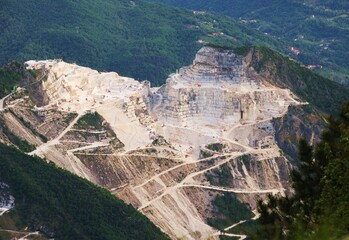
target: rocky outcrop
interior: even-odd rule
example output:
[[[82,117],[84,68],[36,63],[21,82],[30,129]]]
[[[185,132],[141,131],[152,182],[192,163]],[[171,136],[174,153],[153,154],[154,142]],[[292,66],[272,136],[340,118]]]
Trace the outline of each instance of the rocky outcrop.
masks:
[[[120,99],[125,100],[125,103],[131,101],[130,98],[140,98],[148,96],[149,92],[149,83],[147,82],[140,83],[133,79],[119,76],[117,73],[113,72],[109,73],[105,72],[101,73],[92,69],[78,66],[74,64],[69,64],[59,60],[55,60],[51,61],[42,61],[43,67],[48,70],[47,78],[42,82],[43,88],[49,99],[49,104],[58,104],[62,109],[70,111],[84,110],[88,110],[93,107],[96,107],[104,102]]]
[[[267,87],[258,80],[249,78],[246,75],[244,62],[242,56],[236,55],[231,51],[218,50],[208,47],[204,47],[198,53],[192,65],[181,69],[167,80],[167,84],[158,90],[157,94],[162,95],[161,107],[157,106],[156,111],[163,121],[176,125],[189,126],[195,125],[199,122],[205,122],[208,124],[218,125],[223,123],[228,124],[237,123],[241,121],[254,121],[274,117],[287,110],[288,105],[294,101],[290,93],[286,90],[275,88]]]

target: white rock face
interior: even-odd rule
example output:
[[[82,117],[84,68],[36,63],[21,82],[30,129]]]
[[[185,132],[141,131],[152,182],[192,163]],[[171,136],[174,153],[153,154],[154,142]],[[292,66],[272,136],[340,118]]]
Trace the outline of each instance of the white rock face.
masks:
[[[138,97],[147,96],[149,91],[149,84],[146,82],[142,83],[130,78],[119,76],[116,72],[103,73],[84,67],[73,64],[69,64],[62,61],[49,61],[45,63],[45,68],[50,70],[46,81],[43,82],[44,89],[49,97],[52,104],[53,103],[58,103],[63,108],[70,108],[70,111],[77,111],[85,108],[89,109],[111,100],[125,100],[131,96]]]
[[[204,191],[229,192],[243,195],[242,200],[255,207],[254,199],[257,194],[282,193],[287,188],[288,162],[275,142],[273,126],[271,120],[286,113],[289,105],[301,104],[288,89],[282,89],[268,85],[257,79],[251,79],[248,75],[244,59],[231,51],[204,47],[198,53],[191,66],[181,68],[177,73],[170,76],[165,85],[159,88],[150,88],[148,81],[141,83],[129,78],[122,77],[115,73],[100,73],[91,69],[59,61],[42,61],[49,76],[43,83],[43,87],[49,97],[50,105],[57,105],[58,109],[71,112],[77,112],[81,117],[85,111],[95,110],[102,115],[125,146],[125,152],[101,155],[90,153],[86,155],[74,153],[78,150],[72,149],[62,154],[54,147],[60,145],[65,134],[71,131],[78,118],[74,120],[60,136],[40,146],[33,153],[43,156],[57,163],[64,162],[60,165],[77,174],[108,188],[125,201],[134,205],[173,238],[197,239],[218,238],[220,232],[207,224],[202,206],[198,203],[211,203],[210,194]],[[213,186],[205,177],[209,171],[219,169],[223,164],[227,166],[234,180],[231,187]],[[207,144],[220,143],[225,146],[221,153],[207,150]],[[110,144],[105,142],[93,142],[86,147],[91,149]],[[196,198],[191,189],[199,189],[207,199]],[[213,157],[202,156],[202,151],[209,151]],[[160,139],[166,140],[166,144],[160,145],[154,144]],[[97,171],[93,166],[94,160],[100,164]],[[151,173],[144,172],[149,166]],[[36,66],[36,62],[30,62],[32,66]],[[248,156],[248,162],[242,158]],[[145,162],[138,164],[140,159]],[[113,181],[117,184],[111,187]]]
[[[226,51],[212,48],[208,47],[204,47],[198,51],[198,52],[192,66],[188,67],[184,67],[178,71],[183,83],[184,82],[199,83],[205,84],[209,83],[214,84],[224,81],[237,84],[241,82],[244,75],[243,68],[243,60],[241,56],[236,55],[231,51]]]
[[[180,69],[178,73],[171,75],[164,86],[163,86],[154,93],[158,95],[157,102],[152,110],[165,125],[172,125],[176,127],[182,127],[199,132],[204,136],[206,136],[218,138],[224,136],[224,132],[235,125],[252,123],[269,120],[284,114],[290,104],[297,104],[289,90],[265,85],[260,81],[246,77],[246,67],[241,56],[235,55],[232,51],[222,50],[217,50],[210,47],[204,47],[198,53],[191,66]],[[212,139],[207,139],[207,143],[215,141]],[[181,145],[186,143],[181,142]]]
[[[161,106],[156,109],[163,120],[172,124],[185,126],[194,126],[199,123],[208,124],[233,124],[242,121],[256,121],[276,116],[285,111],[290,103],[294,102],[289,91],[271,87],[267,87],[258,81],[250,79],[245,76],[245,68],[242,57],[236,55],[230,51],[217,52],[213,48],[203,47],[198,53],[193,63],[190,67],[185,67],[179,70],[177,74],[173,75],[167,80],[167,84],[157,91],[163,96]]]
[[[135,100],[141,101],[148,98],[150,84],[146,81],[141,83],[133,79],[119,76],[116,72],[105,73],[101,73],[95,70],[73,64],[69,64],[59,60],[53,61],[39,61],[39,63],[44,64],[48,72],[47,80],[43,81],[43,88],[48,96],[50,101],[50,105],[58,105],[60,109],[65,111],[82,113],[93,109],[98,111],[111,125],[118,136],[125,144],[126,149],[129,150],[144,146],[150,142],[149,135],[145,127],[140,124],[135,115],[135,108],[146,108],[145,103],[135,106]],[[37,65],[32,61],[31,64]]]

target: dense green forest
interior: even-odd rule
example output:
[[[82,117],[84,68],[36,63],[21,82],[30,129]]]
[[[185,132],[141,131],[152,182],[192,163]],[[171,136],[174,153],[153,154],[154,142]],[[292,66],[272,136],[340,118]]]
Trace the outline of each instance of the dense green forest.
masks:
[[[302,0],[253,0],[249,1],[241,0],[150,0],[176,6],[196,10],[204,10],[219,13],[233,18],[248,27],[256,30],[270,37],[282,42],[288,46],[288,50],[283,52],[287,52],[293,57],[306,65],[321,65],[325,68],[316,67],[318,71],[335,80],[349,84],[349,62],[347,61],[349,54],[347,47],[349,43],[349,1],[317,0],[319,1],[310,0],[306,1]],[[298,56],[291,52],[291,47],[297,48],[301,52]]]
[[[134,208],[111,195],[108,191],[96,186],[89,182],[55,166],[54,164],[45,162],[37,157],[30,157],[13,148],[0,144],[0,182],[6,182],[10,187],[11,193],[15,198],[16,208],[5,215],[13,220],[18,228],[24,228],[28,225],[30,230],[35,231],[40,230],[42,234],[46,234],[48,238],[63,239],[147,239],[151,240],[156,239],[169,239],[144,216],[136,211]]]
[[[23,73],[23,69],[21,64],[17,62],[9,62],[0,68],[0,98],[1,98],[9,94],[20,81],[24,76]]]
[[[258,220],[262,227],[255,236],[256,239],[317,239],[346,239],[349,235],[349,191],[349,103],[344,105],[338,121],[330,118],[328,126],[323,133],[321,142],[315,147],[310,146],[305,140],[301,141],[299,147],[299,154],[300,164],[298,168],[293,171],[292,176],[293,186],[296,193],[292,196],[283,198],[270,196],[268,203],[259,202],[259,211],[261,215],[260,219]]]
[[[243,203],[237,199],[234,193],[223,193],[225,194],[216,196],[212,203],[215,207],[216,211],[215,213],[214,211],[215,217],[207,219],[208,224],[222,231],[228,226],[230,226],[242,220],[252,218],[253,214],[246,204]]]
[[[31,59],[61,58],[66,61],[104,71],[116,71],[122,75],[129,76],[142,80],[146,79],[157,85],[164,83],[168,75],[182,66],[190,64],[194,57],[196,52],[202,45],[198,40],[205,42],[223,43],[227,45],[238,46],[249,44],[264,44],[280,50],[284,48],[281,42],[246,27],[230,18],[209,14],[195,14],[191,11],[169,7],[160,4],[141,1],[117,0],[85,0],[81,1],[67,0],[56,1],[50,0],[14,0],[10,1],[2,1],[0,11],[0,65],[12,60],[25,61]],[[224,35],[208,36],[209,34],[224,32]]]

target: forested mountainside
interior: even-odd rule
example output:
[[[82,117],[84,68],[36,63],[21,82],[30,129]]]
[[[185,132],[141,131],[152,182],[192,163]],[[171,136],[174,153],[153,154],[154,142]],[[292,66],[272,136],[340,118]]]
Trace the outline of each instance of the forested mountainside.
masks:
[[[237,0],[154,0],[160,2],[179,7],[189,8],[187,9],[215,12],[232,17],[241,23],[250,28],[254,29],[275,39],[284,43],[286,49],[282,49],[284,53],[288,52],[292,57],[314,69],[324,75],[339,82],[349,84],[348,56],[347,46],[349,42],[349,6],[347,1],[314,1],[292,0],[280,1],[282,0],[255,0],[249,1]]]
[[[146,239],[150,240],[157,239],[168,239],[168,237],[155,226],[144,216],[129,205],[111,195],[109,192],[81,178],[37,157],[31,157],[13,148],[0,143],[0,204],[6,201],[4,192],[8,191],[14,199],[13,209],[8,213],[0,214],[0,239],[13,239],[13,237],[23,237],[29,234],[34,239],[119,239]]]
[[[220,43],[225,45],[238,46],[252,43],[269,45],[282,50],[282,43],[248,28],[230,18],[209,14],[198,14],[190,11],[142,1],[119,0],[95,1],[90,0],[78,1],[64,0],[60,1],[32,0],[15,0],[13,1],[2,1],[0,12],[0,64],[13,60],[24,61],[31,59],[38,59],[61,58],[69,62],[73,62],[102,71],[115,71],[125,76],[130,76],[136,79],[149,80],[156,85],[161,85],[170,73],[175,72],[178,68],[191,62],[197,50],[206,42]]]

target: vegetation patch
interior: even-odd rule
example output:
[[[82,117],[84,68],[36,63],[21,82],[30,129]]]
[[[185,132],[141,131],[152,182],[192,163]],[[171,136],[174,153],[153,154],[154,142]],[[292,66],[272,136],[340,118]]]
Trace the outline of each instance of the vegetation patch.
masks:
[[[250,219],[253,215],[249,207],[245,204],[236,199],[235,193],[225,193],[222,195],[217,195],[213,202],[214,208],[214,213],[216,217],[207,219],[208,224],[216,228],[221,230],[234,224],[242,220]]]
[[[64,122],[67,126],[68,125],[79,115],[76,113],[69,113],[64,120]]]
[[[92,113],[88,113],[81,117],[77,122],[77,123],[74,127],[78,129],[95,130],[103,130],[103,122],[104,120],[101,115],[96,112]]]
[[[240,234],[242,233],[248,236],[254,236],[256,235],[258,231],[260,226],[258,224],[256,220],[247,220],[247,221],[243,223],[238,225],[230,230],[229,229],[229,233],[236,234]]]
[[[9,62],[9,63],[0,68],[0,98],[1,98],[11,93],[11,92],[14,88],[20,81],[23,76],[22,71],[22,65],[16,62]]]
[[[238,240],[241,238],[237,237],[223,236],[219,236],[219,239],[222,240]]]
[[[223,144],[219,143],[212,143],[214,144],[210,144],[206,146],[207,148],[213,151],[220,152],[222,152],[225,146]]]
[[[208,158],[213,156],[214,154],[212,152],[206,151],[202,149],[200,151],[200,159]]]
[[[229,166],[227,164],[223,164],[222,166],[216,169],[211,170],[206,172],[205,175],[206,179],[210,182],[211,185],[219,186],[223,186],[227,187],[229,186],[232,179],[232,177]]]
[[[118,138],[114,137],[109,143],[110,143],[113,148],[113,149],[118,150],[120,150],[125,147],[124,143],[121,142]]]
[[[41,70],[37,70],[29,69],[27,70],[31,76],[35,79],[37,78],[42,71]]]

